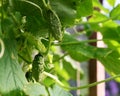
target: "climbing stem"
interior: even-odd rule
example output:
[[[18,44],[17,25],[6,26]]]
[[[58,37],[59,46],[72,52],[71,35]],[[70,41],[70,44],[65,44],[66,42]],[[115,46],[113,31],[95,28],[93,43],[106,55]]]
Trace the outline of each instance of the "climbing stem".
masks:
[[[68,42],[62,43],[52,44],[55,46],[68,45],[75,45],[83,43],[88,43],[92,42],[103,41],[103,39],[98,39],[100,40],[94,39],[90,40],[86,40],[82,41]]]
[[[109,41],[113,39],[92,39],[90,40],[86,40],[80,41],[68,42],[55,43],[52,43],[52,45],[57,46],[61,46],[72,45],[76,45],[85,43],[89,43],[101,41]]]
[[[117,78],[120,77],[120,74],[115,76],[113,76],[104,80],[103,80],[96,82],[86,85],[78,87],[70,87],[72,86],[68,87],[70,86],[65,86],[57,77],[49,73],[45,72],[44,73],[45,75],[51,78],[58,84],[62,87],[66,89],[73,90],[83,89],[95,86],[102,83],[107,82],[109,81]]]

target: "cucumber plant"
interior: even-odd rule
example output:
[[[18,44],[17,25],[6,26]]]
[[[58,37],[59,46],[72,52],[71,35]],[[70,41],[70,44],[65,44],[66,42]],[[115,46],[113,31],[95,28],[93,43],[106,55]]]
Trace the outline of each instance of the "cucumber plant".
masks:
[[[68,91],[73,90],[82,89],[91,87],[101,83],[109,81],[114,79],[120,83],[120,64],[119,66],[120,60],[119,61],[120,56],[120,46],[119,33],[120,29],[118,21],[120,20],[120,12],[119,14],[120,4],[113,6],[112,10],[110,11],[102,6],[99,1],[93,0],[34,0],[0,0],[0,96],[74,96]],[[83,72],[80,67],[77,66],[75,62],[80,62],[87,61],[90,59],[98,59],[104,66],[106,70],[112,77],[104,80],[83,86],[79,86],[73,87],[69,85],[68,80],[76,80],[78,77],[75,75],[79,72],[80,77],[83,77]],[[80,36],[84,34],[89,38],[95,30],[96,32],[100,31],[103,36],[102,40],[97,39],[89,40],[79,40]],[[108,48],[98,48],[97,46],[93,46],[88,43],[92,42],[96,42],[99,41],[104,41]],[[77,25],[83,26],[80,32],[73,28],[75,32],[67,32],[66,29]],[[109,1],[110,5],[114,5],[114,4]],[[83,78],[78,78],[82,80]]]

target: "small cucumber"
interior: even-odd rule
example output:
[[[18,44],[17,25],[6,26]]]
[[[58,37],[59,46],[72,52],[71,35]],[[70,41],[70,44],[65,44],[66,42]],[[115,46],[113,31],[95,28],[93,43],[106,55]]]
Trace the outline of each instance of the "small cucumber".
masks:
[[[61,41],[63,36],[62,27],[59,17],[57,15],[53,10],[49,9],[47,13],[48,15],[49,26],[49,30],[52,34],[52,35],[56,40]]]
[[[44,7],[44,12],[45,10],[44,16],[48,23],[49,27],[49,31],[55,39],[55,40],[62,41],[63,35],[61,22],[58,16],[54,10],[52,8],[50,4],[50,1],[48,0],[47,2],[44,0],[42,0]]]
[[[37,81],[39,81],[40,77],[40,76],[44,70],[44,58],[40,53],[36,55],[33,61],[32,68],[32,77]]]

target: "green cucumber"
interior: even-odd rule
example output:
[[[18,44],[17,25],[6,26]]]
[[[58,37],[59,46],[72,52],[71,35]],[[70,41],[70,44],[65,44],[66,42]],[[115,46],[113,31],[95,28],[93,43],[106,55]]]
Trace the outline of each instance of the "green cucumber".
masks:
[[[56,13],[52,10],[51,9],[47,11],[48,17],[49,26],[49,30],[52,35],[55,39],[56,40],[61,41],[63,37],[62,26],[59,18]]]
[[[56,39],[54,40],[62,41],[63,35],[61,22],[57,14],[52,8],[50,4],[50,1],[48,0],[47,2],[44,0],[42,0],[44,7],[43,7],[45,14],[44,12],[44,16],[47,21],[49,26],[49,31],[51,35],[52,33],[52,36]]]
[[[44,58],[40,53],[36,55],[33,61],[32,66],[32,77],[37,81],[39,81],[40,77],[40,76],[44,70]]]

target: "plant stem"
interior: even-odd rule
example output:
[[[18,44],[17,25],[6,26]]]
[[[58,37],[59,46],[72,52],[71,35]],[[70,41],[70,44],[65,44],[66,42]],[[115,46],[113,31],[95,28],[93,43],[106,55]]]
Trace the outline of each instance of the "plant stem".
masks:
[[[47,8],[47,4],[45,0],[42,0],[43,3],[46,8]]]
[[[64,87],[64,84],[55,76],[49,73],[44,71],[43,74],[51,78],[57,83],[61,86]]]
[[[48,87],[45,87],[46,90],[48,94],[48,96],[50,96],[50,93]]]
[[[103,41],[103,39],[98,39],[100,40],[94,39],[90,40],[86,40],[82,41],[70,42],[64,43],[52,44],[56,46],[65,45],[75,45],[83,43],[88,43],[92,42]]]
[[[20,0],[20,1],[28,3],[34,6],[35,7],[40,10],[41,14],[42,15],[43,15],[42,10],[42,8],[38,5],[33,2],[26,0]]]
[[[102,83],[110,81],[116,78],[120,77],[120,74],[119,74],[115,76],[113,76],[104,80],[103,80],[89,84],[84,86],[76,87],[70,87],[72,86],[69,87],[65,86],[57,77],[49,73],[45,72],[44,73],[45,75],[51,78],[58,84],[62,87],[66,89],[73,90],[83,89],[95,86]]]
[[[67,89],[74,90],[80,89],[83,89],[95,86],[102,83],[110,81],[116,78],[120,77],[120,73],[119,75],[114,76],[107,78],[107,79],[96,82],[83,86],[77,87],[69,87],[63,86]]]

